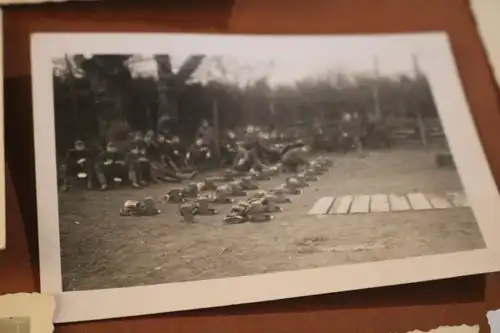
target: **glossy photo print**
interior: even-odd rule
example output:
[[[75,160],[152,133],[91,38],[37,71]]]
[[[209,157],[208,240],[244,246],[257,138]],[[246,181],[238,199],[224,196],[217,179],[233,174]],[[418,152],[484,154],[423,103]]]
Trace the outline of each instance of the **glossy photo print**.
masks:
[[[53,333],[53,328],[52,322],[54,311],[54,299],[50,295],[34,293],[30,294],[26,293],[18,293],[14,294],[9,294],[0,296],[0,333]]]
[[[441,33],[353,36],[268,36],[176,34],[35,34],[32,38],[32,60],[36,162],[42,291],[54,293],[60,305],[55,322],[81,321],[229,305],[413,282],[494,271],[498,268],[498,248],[494,237],[498,234],[499,198],[465,98],[447,36]]]

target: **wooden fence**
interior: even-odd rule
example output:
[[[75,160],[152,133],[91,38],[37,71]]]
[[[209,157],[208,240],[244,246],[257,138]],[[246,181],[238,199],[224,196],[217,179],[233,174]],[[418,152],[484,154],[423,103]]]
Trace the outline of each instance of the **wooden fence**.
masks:
[[[388,129],[390,138],[395,146],[411,147],[422,146],[447,146],[446,138],[440,120],[437,118],[422,119],[406,118],[388,118],[385,123]],[[297,133],[297,137],[306,138],[311,136],[313,124],[309,122],[302,122],[284,130],[285,133],[291,133],[294,129]],[[338,121],[330,121],[323,126],[325,133],[334,133],[338,127]]]

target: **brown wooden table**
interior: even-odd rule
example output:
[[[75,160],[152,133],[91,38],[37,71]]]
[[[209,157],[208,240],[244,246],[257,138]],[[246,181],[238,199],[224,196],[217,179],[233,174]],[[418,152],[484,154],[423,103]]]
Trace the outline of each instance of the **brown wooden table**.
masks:
[[[500,130],[499,93],[488,64],[472,15],[465,0],[332,0],[286,1],[282,0],[184,1],[177,4],[171,1],[141,1],[134,4],[127,1],[90,2],[17,6],[5,8],[5,106],[6,154],[9,166],[6,183],[7,201],[7,249],[0,253],[0,293],[38,291],[38,266],[36,217],[29,52],[29,34],[33,32],[106,32],[179,32],[262,33],[380,33],[446,30],[450,35],[462,80],[486,152],[498,183],[500,179],[500,146],[496,135]],[[206,310],[105,321],[59,325],[55,332],[81,333],[120,332],[274,332],[406,332],[413,329],[428,330],[441,325],[480,324],[482,332],[488,332],[486,310],[500,306],[500,275],[491,274],[408,285]]]

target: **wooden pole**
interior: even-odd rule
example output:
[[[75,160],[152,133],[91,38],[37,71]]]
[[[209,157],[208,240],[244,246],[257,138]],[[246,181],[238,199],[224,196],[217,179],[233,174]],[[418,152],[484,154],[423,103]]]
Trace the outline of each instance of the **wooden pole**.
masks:
[[[274,128],[276,125],[276,120],[275,109],[274,105],[272,101],[269,101],[268,104],[270,114],[271,118],[271,123],[273,126]]]
[[[418,127],[420,132],[421,142],[423,146],[427,146],[428,144],[427,131],[424,123],[419,104],[420,95],[421,89],[420,91],[419,81],[421,74],[417,56],[413,53],[412,58],[415,76],[417,83],[416,90],[415,92],[416,96],[415,100],[417,105],[414,105],[416,114],[417,122]]]
[[[380,120],[382,116],[381,113],[380,105],[379,92],[379,83],[378,81],[380,77],[378,58],[375,54],[373,59],[374,67],[375,81],[372,92],[373,94],[374,108],[375,118],[376,120]]]
[[[270,101],[269,104],[269,109],[272,116],[274,117],[275,113],[275,109],[274,105],[272,101]]]
[[[213,113],[212,117],[214,126],[214,140],[216,152],[219,156],[220,154],[220,145],[219,124],[219,116],[217,100],[215,98],[213,101],[213,106],[212,111]]]

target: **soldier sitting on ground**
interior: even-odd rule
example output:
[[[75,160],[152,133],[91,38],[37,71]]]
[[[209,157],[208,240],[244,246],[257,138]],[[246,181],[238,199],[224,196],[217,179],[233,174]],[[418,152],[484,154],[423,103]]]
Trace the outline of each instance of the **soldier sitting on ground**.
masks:
[[[222,137],[220,151],[221,149],[221,163],[222,165],[226,165],[231,164],[235,157],[237,153],[237,149],[236,136],[232,131],[228,131],[225,136]]]
[[[176,170],[171,170],[166,167],[162,162],[162,153],[160,148],[155,139],[154,133],[150,130],[145,137],[145,146],[146,156],[147,160],[150,165],[153,181],[158,182],[156,181],[168,180],[179,181],[191,179],[195,176],[195,172],[188,174],[183,174]]]
[[[108,190],[108,180],[120,179],[121,181],[125,180],[129,180],[131,184],[134,188],[140,188],[137,172],[137,165],[134,160],[130,158],[130,155],[120,151],[118,149],[114,142],[110,141],[107,145],[105,151],[98,155],[95,165],[95,170],[100,186],[101,190]]]
[[[161,133],[157,135],[157,141],[160,147],[163,159],[163,163],[167,168],[177,172],[180,171],[185,171],[190,168],[188,168],[188,163],[186,159],[186,149],[181,142],[179,137],[174,135],[170,140],[166,140],[166,136]]]
[[[214,127],[205,119],[203,119],[199,128],[198,129],[196,137],[197,140],[200,139],[202,140],[204,146],[206,146],[213,156],[218,154],[216,140],[216,133]]]
[[[267,134],[265,135],[261,135],[254,141],[255,150],[259,159],[263,161],[268,164],[274,164],[279,162],[281,157],[280,151],[269,144],[269,135]]]
[[[240,145],[237,149],[237,153],[234,159],[232,167],[235,171],[242,172],[248,172],[252,169],[258,171],[262,170],[265,166],[260,160],[257,155],[254,148],[250,146],[246,145]]]
[[[357,112],[352,113],[348,112],[344,112],[341,120],[339,124],[340,142],[342,149],[346,152],[352,149],[356,149],[358,151],[363,151],[363,146],[361,140],[363,133],[362,119]]]
[[[282,158],[288,151],[298,147],[303,147],[305,146],[305,142],[304,141],[299,139],[300,140],[295,140],[294,142],[287,144],[283,147],[280,153]]]
[[[298,143],[293,146],[285,151],[285,152],[282,156],[282,164],[285,171],[297,173],[300,167],[307,166],[309,163],[307,156],[310,150],[309,146],[308,146],[303,143]]]
[[[326,150],[328,147],[328,141],[327,136],[325,132],[324,126],[318,118],[315,118],[313,124],[313,148],[315,151],[319,151]]]
[[[193,145],[190,148],[187,153],[187,159],[190,166],[197,168],[206,167],[213,157],[213,152],[209,144],[202,139],[197,139]]]
[[[166,168],[171,169],[175,171],[179,171],[180,168],[179,168],[173,160],[172,156],[171,155],[171,147],[170,142],[172,141],[167,140],[165,134],[163,133],[158,133],[156,136],[156,145],[158,148],[160,156],[160,161],[162,165]]]
[[[74,148],[68,150],[62,168],[62,176],[63,180],[62,191],[66,191],[70,189],[72,178],[78,178],[79,174],[85,175],[88,189],[92,189],[94,176],[94,155],[91,150],[88,149],[82,140],[77,140],[74,144]]]
[[[161,183],[164,179],[154,170],[149,156],[148,155],[148,144],[145,140],[150,140],[151,135],[155,136],[152,131],[148,131],[144,136],[141,132],[136,132],[133,137],[132,141],[130,143],[128,151],[125,152],[127,157],[127,161],[133,164],[137,173],[138,179],[140,184],[144,186],[148,185],[149,182],[157,183]]]

